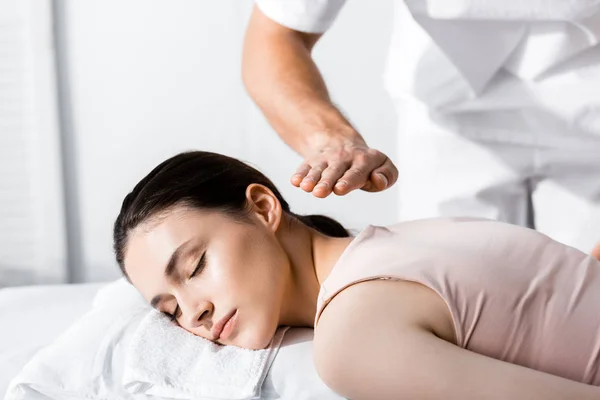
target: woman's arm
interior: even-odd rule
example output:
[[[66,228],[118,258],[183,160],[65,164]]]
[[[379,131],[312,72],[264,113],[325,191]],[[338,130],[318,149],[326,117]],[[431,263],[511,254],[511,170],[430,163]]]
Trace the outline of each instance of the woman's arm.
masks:
[[[600,399],[600,387],[591,386],[494,359],[463,349],[439,337],[438,331],[445,317],[436,314],[441,297],[423,286],[406,282],[374,281],[352,286],[338,295],[323,312],[315,334],[315,360],[319,373],[326,384],[341,395],[354,400],[369,399],[461,399],[518,400],[523,399],[570,400]]]

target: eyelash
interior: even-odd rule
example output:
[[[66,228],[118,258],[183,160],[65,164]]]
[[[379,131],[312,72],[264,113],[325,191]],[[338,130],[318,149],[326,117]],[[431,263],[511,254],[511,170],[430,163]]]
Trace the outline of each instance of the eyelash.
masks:
[[[196,275],[203,270],[206,264],[206,253],[203,253],[196,267],[190,276],[189,279],[193,278]]]
[[[196,267],[189,277],[189,279],[193,278],[195,276],[204,269],[204,268],[206,264],[206,253],[203,253]],[[176,321],[179,310],[179,305],[177,305],[175,309],[173,314],[168,313],[164,313],[170,320],[174,322]]]
[[[179,305],[177,305],[175,309],[173,314],[167,313],[168,312],[163,313],[173,322],[175,322],[177,318],[177,316],[179,309]]]

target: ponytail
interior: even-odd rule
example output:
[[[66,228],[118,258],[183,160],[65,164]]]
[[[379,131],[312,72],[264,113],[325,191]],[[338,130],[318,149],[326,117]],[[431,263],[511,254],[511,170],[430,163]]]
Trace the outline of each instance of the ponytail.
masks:
[[[325,235],[332,237],[349,237],[350,235],[348,231],[338,222],[331,218],[321,215],[303,215],[305,216],[293,215],[297,218],[303,223],[311,228],[312,228]]]

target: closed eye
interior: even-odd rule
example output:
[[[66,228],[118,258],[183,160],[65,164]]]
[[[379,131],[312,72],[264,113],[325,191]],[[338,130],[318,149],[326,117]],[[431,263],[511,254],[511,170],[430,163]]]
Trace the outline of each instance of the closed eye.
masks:
[[[177,305],[173,313],[163,312],[163,314],[167,316],[171,321],[175,322],[177,319],[179,311],[179,305]]]
[[[201,257],[196,267],[192,273],[191,274],[189,278],[190,279],[192,278],[203,270],[206,264],[206,252],[204,252]]]
[[[206,252],[204,252],[201,257],[196,267],[189,277],[190,280],[192,278],[202,271],[206,264]],[[163,312],[170,320],[175,322],[177,320],[179,312],[179,305],[177,305],[173,313]]]

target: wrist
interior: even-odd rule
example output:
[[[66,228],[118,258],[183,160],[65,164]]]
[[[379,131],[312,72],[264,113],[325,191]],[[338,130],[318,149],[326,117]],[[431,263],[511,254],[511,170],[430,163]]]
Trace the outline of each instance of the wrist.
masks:
[[[301,154],[305,156],[315,151],[315,149],[320,149],[328,147],[349,146],[359,145],[366,146],[365,142],[361,135],[356,130],[349,126],[342,126],[340,127],[314,130],[309,134],[304,136],[302,145]]]

